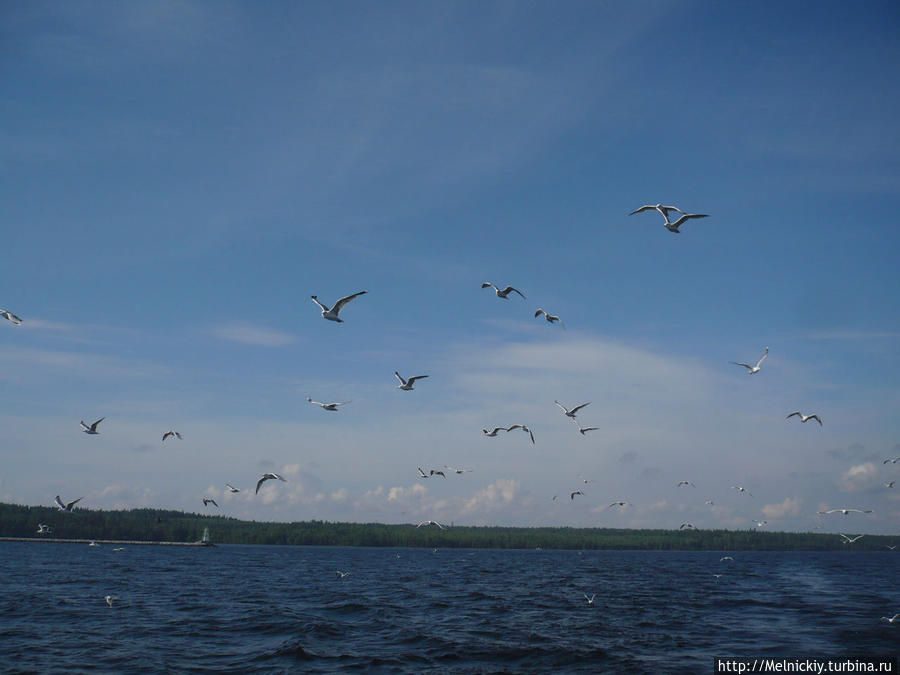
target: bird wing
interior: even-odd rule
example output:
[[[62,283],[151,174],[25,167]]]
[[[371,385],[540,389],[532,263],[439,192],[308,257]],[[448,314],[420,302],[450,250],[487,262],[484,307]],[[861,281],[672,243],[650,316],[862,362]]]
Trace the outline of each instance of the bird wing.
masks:
[[[532,432],[529,428],[525,427],[523,427],[529,434],[532,444],[535,444],[535,440]]]
[[[66,510],[71,510],[74,505],[83,499],[83,497],[82,497],[66,504],[65,507]]]
[[[269,475],[263,475],[258,481],[256,487],[256,494],[258,494],[258,492],[261,486],[265,481],[269,479]]]
[[[100,422],[102,422],[105,418],[104,416],[96,421],[90,426],[90,430],[92,431],[96,431],[96,429]]]
[[[180,441],[182,439],[182,435],[179,432],[175,431],[174,434]]]
[[[85,424],[83,420],[79,422],[81,423],[80,424],[83,429],[83,430],[88,431],[90,430],[90,427],[86,424]],[[887,459],[885,463],[887,463],[888,460]]]
[[[540,308],[535,312],[534,317],[537,317],[543,314],[546,315],[546,312],[542,309]]]
[[[323,312],[327,312],[329,309],[326,305],[322,304],[317,298],[318,297],[314,295],[310,297],[321,309]]]
[[[822,422],[820,418],[819,418],[817,414],[813,414],[808,418],[806,419],[815,419],[822,427]]]
[[[60,497],[58,494],[55,498],[56,503],[60,508],[65,509],[66,505],[62,502]]]
[[[499,290],[495,285],[490,282],[483,282],[481,286],[481,288],[493,287],[495,290]]]
[[[365,290],[360,292],[341,298],[335,303],[332,309],[334,314],[338,314],[345,305],[357,297],[364,294],[369,291]]]
[[[308,397],[308,399],[307,397],[308,402],[321,406],[327,405],[326,404],[316,401],[315,401]]]
[[[395,375],[402,385],[406,385],[407,381],[401,376],[400,376],[398,371],[395,371]]]
[[[416,376],[409,378],[408,382],[411,383],[415,381],[420,379],[424,379],[430,377],[427,375],[419,375],[421,376]]]
[[[655,205],[644,205],[638,209],[628,214],[628,215],[632,215],[643,212],[649,210],[654,210],[656,209]]]
[[[213,499],[208,500],[217,507],[219,507],[219,506],[215,500]]]
[[[767,356],[769,351],[767,346],[763,354],[758,361],[756,365],[757,368],[760,367],[761,363],[765,360]]]
[[[572,414],[576,413],[577,411],[590,404],[590,402],[586,402],[588,403],[581,404],[575,407],[570,411],[568,411]]]
[[[580,431],[585,432],[593,430],[597,430],[600,428],[594,427],[580,428],[579,426]]]
[[[239,490],[233,486],[229,483],[226,483],[226,487],[227,487],[232,490]]]
[[[525,429],[524,425],[520,424],[515,424],[505,429],[508,432],[517,429]],[[498,427],[498,429],[503,429],[502,427]]]
[[[736,365],[742,366],[748,369],[748,370],[752,370],[754,368],[753,367],[745,363],[739,362],[729,362]]]
[[[794,416],[800,416],[802,419],[802,415],[800,411],[796,411],[791,413],[785,418],[788,419]]]
[[[167,438],[175,434],[172,433],[174,432],[168,431],[170,432],[165,432],[162,437],[162,441],[166,441]]]
[[[506,294],[510,292],[515,292],[520,295],[524,300],[525,296],[519,290],[513,287],[508,285],[502,292]]]
[[[418,470],[421,476],[421,477],[426,478],[429,476],[420,468],[422,467],[417,467]]]
[[[671,228],[678,229],[682,225],[688,220],[690,219],[708,217],[707,214],[685,214],[680,217],[673,223],[671,223]]]
[[[673,206],[660,206],[659,210],[662,211],[664,216],[668,217],[668,211],[675,211],[681,214],[685,214],[686,213],[677,207]]]
[[[558,400],[554,400],[555,404],[559,406],[565,413],[568,413],[569,411],[566,407],[561,404]]]

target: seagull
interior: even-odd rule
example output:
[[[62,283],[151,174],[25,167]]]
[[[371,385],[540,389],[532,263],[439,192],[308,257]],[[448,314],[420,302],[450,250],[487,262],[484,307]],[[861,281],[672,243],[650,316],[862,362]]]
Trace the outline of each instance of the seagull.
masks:
[[[322,309],[322,317],[328,320],[338,322],[344,322],[338,315],[344,306],[355,298],[368,292],[369,291],[366,290],[344,297],[338,300],[331,309],[330,309],[319,301],[316,295],[311,296],[312,300]]]
[[[421,375],[412,377],[407,380],[402,377],[396,370],[395,375],[401,383],[397,388],[406,391],[410,391],[414,389],[414,383],[416,380],[423,379],[429,377],[428,375]]]
[[[91,540],[89,544],[90,547],[99,547],[100,545],[95,541]]]
[[[582,480],[584,484],[588,484],[593,482],[593,479],[582,479]]]
[[[109,595],[105,596],[105,601],[108,606],[111,607],[113,606],[113,600],[117,600],[119,596],[114,596]]]
[[[182,437],[181,434],[177,431],[171,430],[164,433],[162,437],[162,441],[164,442],[170,437],[175,437],[181,441]]]
[[[655,205],[645,205],[630,213],[629,215],[633,215],[650,210],[655,210],[664,216],[667,223],[670,222],[668,214],[669,211],[675,211],[681,214],[685,214],[685,212],[674,206],[665,206],[661,204],[657,204]]]
[[[825,515],[838,512],[842,513],[843,515],[847,515],[851,512],[867,513],[871,513],[874,511],[870,510],[850,509],[844,508],[842,509],[833,509],[826,511],[818,511],[817,513],[820,515]]]
[[[896,463],[900,461],[900,457],[896,457],[892,459],[890,458],[883,460],[883,464],[892,463]]]
[[[82,429],[82,431],[88,434],[95,435],[99,434],[96,427],[106,418],[104,417],[94,422],[90,425],[85,424],[83,420],[80,422]]]
[[[440,475],[446,479],[446,475],[443,471],[431,469],[429,473],[429,475]]]
[[[841,533],[839,533],[839,536],[843,538],[845,540],[844,543],[847,544],[847,543],[851,544],[866,535],[862,534],[852,538],[848,536]]]
[[[742,366],[748,369],[750,375],[760,372],[761,363],[764,361],[768,354],[768,347],[766,347],[764,353],[757,362],[755,366],[750,366],[749,364],[738,362],[730,362],[733,364]]]
[[[491,437],[496,437],[498,432],[501,430],[505,431],[509,431],[509,428],[501,427],[496,427],[492,429],[494,430],[489,431],[486,429],[482,429],[484,435]]]
[[[287,482],[283,477],[275,473],[269,472],[263,474],[257,483],[256,490],[256,494],[258,494],[260,488],[263,483],[267,480],[273,479],[277,479],[282,481]]]
[[[205,496],[202,500],[204,504],[204,506],[208,506],[209,503],[211,503],[217,507],[218,508],[219,506],[215,500],[211,498],[205,498]]]
[[[417,467],[419,474],[420,474],[419,477],[428,479],[429,475],[430,474],[426,474],[421,468],[422,467]]]
[[[686,221],[691,219],[708,217],[708,214],[684,214],[674,222],[668,222],[668,218],[664,226],[671,232],[676,233],[680,233],[679,229]]]
[[[893,488],[895,484],[896,480],[892,480],[884,484],[886,488]]]
[[[457,474],[461,474],[467,472],[473,472],[473,470],[471,469],[465,469],[449,467],[448,465],[444,465],[444,469],[445,468],[454,472]]]
[[[52,533],[52,530],[48,525],[39,523],[38,525],[39,529],[37,530],[37,534],[47,534]]]
[[[543,315],[546,321],[552,324],[556,322],[560,322],[565,329],[565,324],[561,322],[560,317],[555,315],[551,315],[541,308],[538,308],[534,315],[536,317]]]
[[[525,297],[519,290],[511,286],[507,285],[504,289],[500,289],[491,282],[483,282],[481,288],[493,287],[496,293],[497,297],[504,299],[508,299],[509,292],[514,292],[520,295],[524,299]]]
[[[578,495],[582,495],[583,497],[584,493],[582,491],[578,490],[577,490],[570,493],[570,499],[574,501],[575,496]]]
[[[795,411],[788,415],[785,419],[789,419],[793,416],[799,416],[802,423],[804,423],[811,419],[816,420],[822,427],[822,422],[817,414],[804,415],[799,411]]]
[[[111,549],[115,552],[123,551],[124,549],[124,547],[119,547]]]
[[[892,551],[896,549],[898,547],[895,545],[893,546],[889,545],[885,545],[885,546],[887,549]]]
[[[691,523],[688,522],[684,522],[680,525],[679,530],[684,529],[698,529]]]
[[[335,571],[339,578],[343,579],[351,574],[350,572],[345,572],[338,570]]]
[[[767,521],[755,521],[758,528],[762,527],[767,524]]]
[[[713,500],[706,500],[705,503],[707,505],[714,505],[714,504]]]
[[[713,575],[717,580],[723,576],[722,574],[713,574]]]
[[[753,497],[752,493],[751,493],[745,488],[741,486],[731,486],[732,488],[737,490],[741,493],[746,492],[749,496]]]
[[[594,601],[596,594],[591,594],[593,595],[589,598],[585,593],[584,596],[587,602],[587,604],[592,606],[594,603]]]
[[[623,501],[619,501],[617,502],[613,502],[609,504],[606,508],[610,508],[614,506],[631,506],[632,504]]]
[[[597,427],[589,427],[583,428],[579,425],[578,424],[578,429],[581,434],[582,435],[586,435],[586,432],[600,429]],[[575,420],[577,426],[577,419],[576,421]]]
[[[22,325],[22,319],[7,310],[0,310],[0,316],[10,321],[15,325]]]
[[[237,488],[233,486],[229,483],[224,484],[228,489],[230,493],[236,493],[241,491]]]
[[[678,483],[676,487],[679,487],[683,485],[688,485],[692,487],[696,487],[692,482],[685,480],[683,480]]]
[[[729,556],[725,556],[721,558],[720,557],[720,562],[728,560],[729,561],[733,561],[734,559],[733,557]]]
[[[442,530],[446,528],[436,521],[432,520],[428,520],[426,521],[420,522],[417,526],[417,528],[424,526],[434,525],[438,527],[438,528]]]
[[[566,416],[575,419],[577,411],[586,406],[590,404],[590,402],[584,403],[574,407],[571,410],[562,405],[559,401],[555,400],[556,405],[560,407],[564,412]]]
[[[55,501],[61,511],[71,512],[75,504],[80,501],[83,497],[68,503],[63,503],[59,495],[56,495]]]
[[[527,426],[520,424],[514,424],[507,429],[507,432],[511,431],[515,429],[521,429],[529,434],[532,444],[536,444],[534,438],[532,431]]]
[[[894,616],[890,618],[886,617],[880,617],[880,620],[883,620],[888,622],[892,624],[900,618],[900,613],[899,613],[894,615]]]
[[[329,411],[337,411],[338,407],[349,403],[352,401],[337,402],[335,403],[324,403],[315,401],[308,397],[308,402],[318,405],[324,410]]]

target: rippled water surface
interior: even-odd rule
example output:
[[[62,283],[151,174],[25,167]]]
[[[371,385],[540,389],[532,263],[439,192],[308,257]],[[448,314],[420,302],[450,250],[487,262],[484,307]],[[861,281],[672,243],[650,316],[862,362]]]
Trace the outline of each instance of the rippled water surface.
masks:
[[[900,611],[900,553],[730,553],[734,561],[721,561],[718,552],[524,551],[219,546],[212,548],[133,546],[115,553],[110,546],[4,543],[0,544],[0,652],[2,672],[154,672],[307,673],[361,670],[372,672],[712,672],[713,656],[803,656],[896,655],[900,640],[900,621],[892,625],[878,619]],[[593,607],[583,595],[597,595]],[[118,596],[110,608],[105,595]],[[335,570],[351,572],[341,580]]]

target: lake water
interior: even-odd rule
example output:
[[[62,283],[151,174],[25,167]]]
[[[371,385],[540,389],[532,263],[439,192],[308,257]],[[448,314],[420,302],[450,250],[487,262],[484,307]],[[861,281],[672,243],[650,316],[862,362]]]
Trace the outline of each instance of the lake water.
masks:
[[[713,656],[896,656],[900,642],[900,619],[892,625],[878,619],[900,612],[900,552],[812,553],[731,552],[734,561],[721,561],[719,552],[527,551],[221,546],[206,548],[132,546],[118,552],[106,545],[1,543],[0,556],[0,673],[348,672],[606,672],[615,673],[672,672],[713,673]],[[108,608],[103,596],[118,596]],[[597,594],[592,607],[583,596]],[[341,580],[335,570],[351,573]]]

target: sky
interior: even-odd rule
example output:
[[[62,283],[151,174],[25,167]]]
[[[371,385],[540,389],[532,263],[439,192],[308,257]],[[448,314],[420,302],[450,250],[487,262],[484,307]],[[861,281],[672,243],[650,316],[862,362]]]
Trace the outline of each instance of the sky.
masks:
[[[900,456],[900,285],[896,207],[900,190],[900,6],[893,2],[658,2],[300,3],[288,2],[20,3],[0,1],[0,306],[23,318],[21,327],[0,320],[0,501],[36,505],[83,497],[84,508],[158,507],[204,512],[203,496],[216,498],[224,515],[266,521],[442,522],[469,525],[726,528],[900,534],[900,466],[883,460]],[[670,234],[658,213],[627,214],[656,202],[707,215]],[[336,323],[324,320],[310,295],[328,303],[365,289]],[[519,431],[486,438],[480,429],[520,423],[533,429],[535,444]],[[553,402],[583,407],[577,421],[599,429],[583,435]],[[409,391],[398,391],[394,373],[429,376]],[[480,285],[486,281],[523,291],[504,300]],[[755,376],[730,361],[755,363],[767,346],[770,354]],[[785,418],[793,410],[820,414],[824,425]],[[417,473],[447,466],[472,470],[420,479]],[[98,436],[81,433],[78,421],[102,418]],[[269,470],[285,476],[253,493],[258,477]],[[816,515],[832,508],[873,509],[872,514]],[[533,317],[538,306],[562,318],[564,326]],[[306,402],[352,401],[333,413]],[[170,428],[184,437],[161,442]]]

